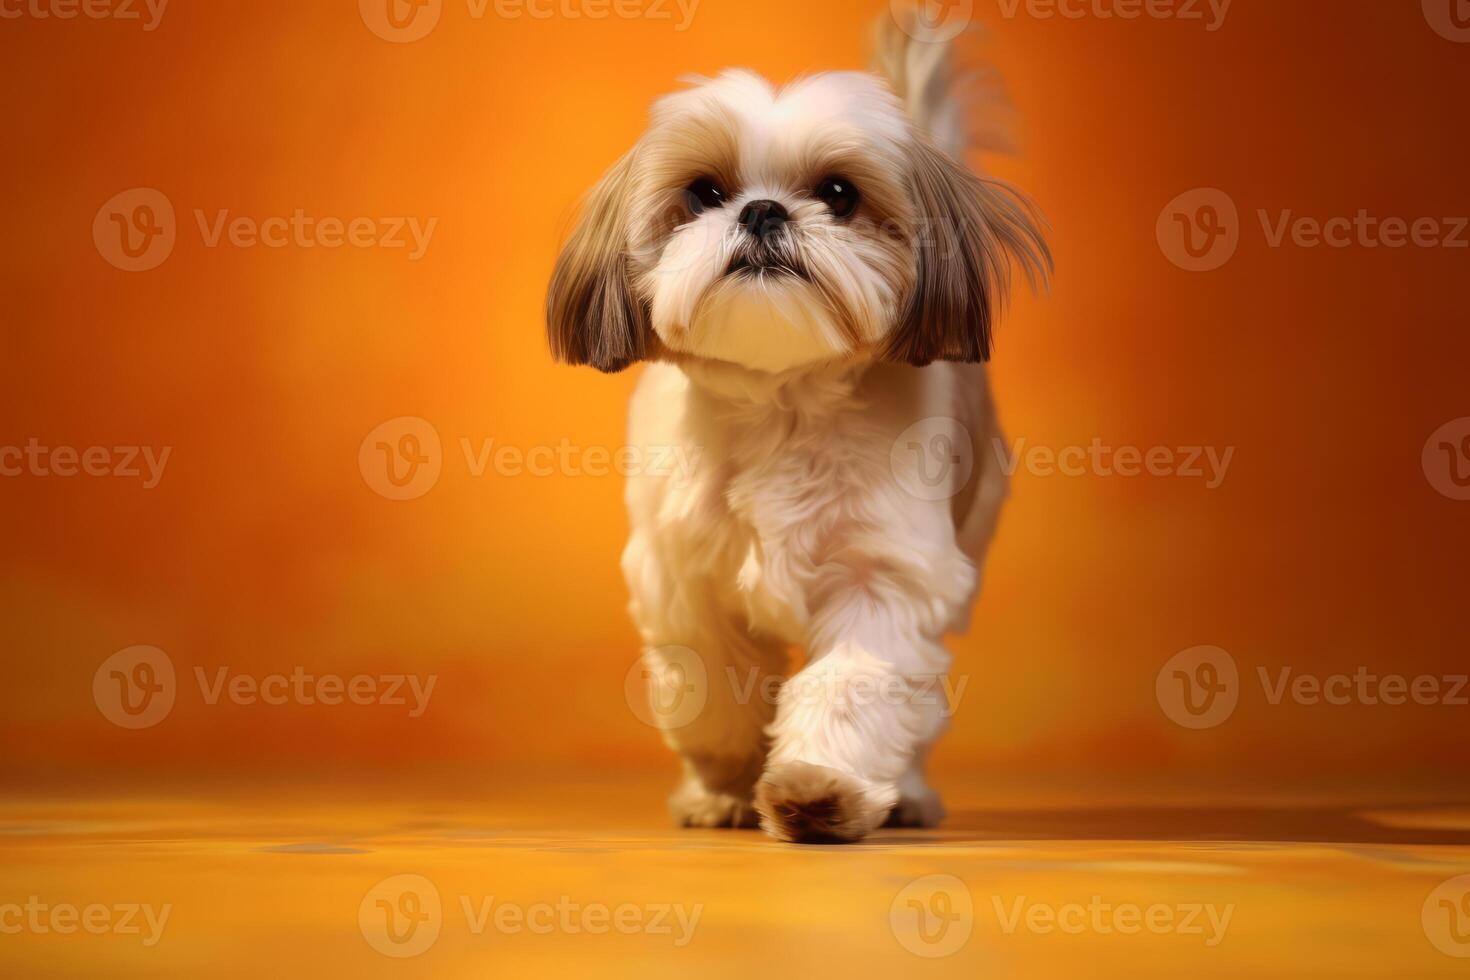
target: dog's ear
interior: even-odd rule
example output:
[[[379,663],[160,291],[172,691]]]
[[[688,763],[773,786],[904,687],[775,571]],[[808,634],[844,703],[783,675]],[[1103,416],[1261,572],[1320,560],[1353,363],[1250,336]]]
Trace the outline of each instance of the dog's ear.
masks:
[[[978,177],[920,133],[911,143],[908,153],[911,185],[917,208],[915,285],[882,353],[883,359],[921,366],[937,360],[980,362],[990,358],[992,319],[1007,297],[1012,262],[1021,266],[1033,288],[1050,276],[1052,259],[1033,205],[1005,185]]]
[[[617,372],[646,357],[652,340],[648,311],[633,291],[626,238],[630,213],[629,187],[633,160],[632,151],[609,171],[588,197],[577,226],[556,264],[547,299],[548,335],[552,353],[558,360],[572,364],[587,364],[605,372]]]

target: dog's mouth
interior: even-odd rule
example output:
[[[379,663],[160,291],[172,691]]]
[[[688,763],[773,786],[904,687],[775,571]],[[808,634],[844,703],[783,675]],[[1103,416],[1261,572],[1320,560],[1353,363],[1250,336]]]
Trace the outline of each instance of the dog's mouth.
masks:
[[[726,277],[752,278],[775,277],[786,277],[810,280],[808,273],[797,263],[772,256],[742,254],[733,259],[725,272]]]

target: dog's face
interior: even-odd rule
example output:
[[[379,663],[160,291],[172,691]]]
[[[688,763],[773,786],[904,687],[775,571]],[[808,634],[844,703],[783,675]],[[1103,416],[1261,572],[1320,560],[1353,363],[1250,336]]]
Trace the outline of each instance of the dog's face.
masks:
[[[1029,276],[1046,267],[1046,249],[1026,204],[999,185],[977,179],[915,128],[892,93],[877,76],[846,72],[815,76],[778,91],[754,74],[732,71],[657,102],[649,131],[599,184],[555,271],[548,304],[551,346],[559,359],[612,371],[668,351],[774,373],[859,355],[922,365],[938,359],[980,361],[989,357],[991,313],[1005,291],[1011,256],[1022,262]]]

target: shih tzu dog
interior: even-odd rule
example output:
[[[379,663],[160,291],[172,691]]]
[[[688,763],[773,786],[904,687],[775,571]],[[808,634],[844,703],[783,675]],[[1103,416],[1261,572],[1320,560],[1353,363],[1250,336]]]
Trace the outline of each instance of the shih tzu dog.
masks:
[[[559,360],[612,372],[648,360],[631,406],[632,445],[688,449],[692,472],[634,475],[626,492],[633,531],[622,561],[654,700],[672,703],[697,685],[698,711],[671,713],[663,736],[683,759],[683,778],[670,803],[678,821],[692,827],[753,826],[787,842],[855,842],[882,825],[935,826],[944,811],[924,772],[926,755],[947,724],[945,633],[966,628],[1007,482],[987,447],[998,434],[983,364],[1014,263],[1036,285],[1052,265],[1034,210],[1017,192],[966,170],[967,114],[949,44],[926,31],[922,21],[885,19],[878,31],[878,73],[821,73],[779,88],[746,71],[729,71],[656,102],[649,129],[595,188],[555,270],[548,301],[550,344]],[[804,648],[808,664],[787,678],[790,648]]]

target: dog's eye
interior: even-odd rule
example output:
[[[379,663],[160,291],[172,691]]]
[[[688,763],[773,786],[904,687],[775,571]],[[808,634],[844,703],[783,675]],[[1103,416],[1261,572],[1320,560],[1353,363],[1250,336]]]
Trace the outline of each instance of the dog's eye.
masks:
[[[819,184],[816,190],[816,196],[826,204],[836,217],[843,218],[850,216],[856,209],[861,199],[858,189],[851,181],[841,177],[828,177]]]
[[[723,207],[727,199],[725,191],[713,180],[709,178],[700,178],[692,183],[686,190],[686,195],[688,206],[691,212],[696,215],[702,214],[707,210]]]

